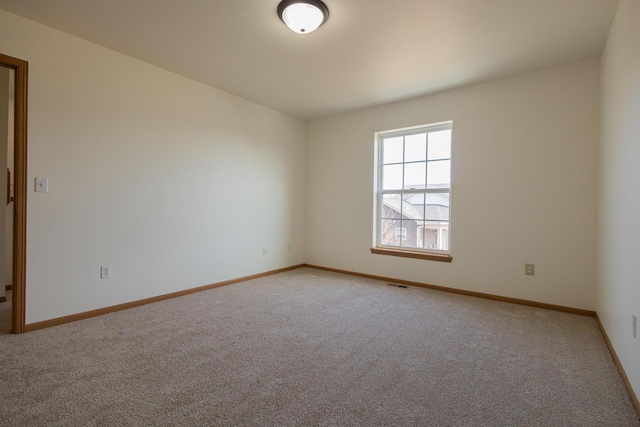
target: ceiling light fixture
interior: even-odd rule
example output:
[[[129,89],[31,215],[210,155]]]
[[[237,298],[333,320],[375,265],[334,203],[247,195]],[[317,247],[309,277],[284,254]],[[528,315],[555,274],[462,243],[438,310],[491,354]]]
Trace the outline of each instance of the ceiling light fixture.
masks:
[[[321,0],[282,0],[278,6],[277,11],[279,18],[293,31],[299,34],[307,34],[312,32],[322,25],[328,19],[329,11],[326,5]]]

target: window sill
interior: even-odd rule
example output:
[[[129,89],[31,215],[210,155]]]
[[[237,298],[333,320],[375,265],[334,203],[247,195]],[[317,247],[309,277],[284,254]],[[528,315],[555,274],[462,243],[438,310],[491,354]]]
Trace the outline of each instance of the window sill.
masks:
[[[425,252],[414,251],[393,249],[383,248],[371,248],[371,253],[376,254],[382,255],[386,255],[419,259],[443,262],[448,262],[449,264],[452,260],[452,256],[448,254],[429,253]]]

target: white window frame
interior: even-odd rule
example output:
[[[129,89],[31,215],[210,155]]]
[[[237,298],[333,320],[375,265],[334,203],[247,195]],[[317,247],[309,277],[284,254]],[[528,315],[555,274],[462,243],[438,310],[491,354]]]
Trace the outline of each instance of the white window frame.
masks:
[[[439,256],[446,256],[445,261],[451,262],[451,207],[453,194],[451,180],[448,188],[386,190],[382,190],[383,178],[383,140],[389,138],[441,131],[446,130],[451,130],[451,149],[452,153],[450,157],[451,164],[450,175],[453,168],[453,121],[435,123],[375,133],[375,148],[374,199],[373,244],[372,253],[377,253],[401,256],[403,252],[412,253],[435,254],[436,258],[423,257],[426,259],[441,260]],[[447,236],[449,245],[448,250],[417,248],[391,245],[383,245],[381,241],[381,234],[383,203],[383,194],[412,194],[449,193],[449,212]],[[390,249],[389,253],[385,253],[384,249]],[[403,154],[403,165],[405,159]]]

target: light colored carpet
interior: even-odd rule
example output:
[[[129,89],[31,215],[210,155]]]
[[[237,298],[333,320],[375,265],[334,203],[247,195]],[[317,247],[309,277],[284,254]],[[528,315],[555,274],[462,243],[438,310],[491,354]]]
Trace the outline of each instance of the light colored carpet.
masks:
[[[381,282],[305,268],[23,335],[0,336],[0,424],[4,426],[48,425],[119,426],[152,425],[317,426],[640,426],[636,413],[593,319],[585,317],[411,287],[404,289],[388,286]]]

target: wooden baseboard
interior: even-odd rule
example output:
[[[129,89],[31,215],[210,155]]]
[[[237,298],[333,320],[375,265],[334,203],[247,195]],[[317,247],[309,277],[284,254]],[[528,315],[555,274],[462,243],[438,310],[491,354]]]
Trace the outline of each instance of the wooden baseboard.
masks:
[[[367,278],[377,280],[386,281],[447,292],[493,300],[564,312],[592,317],[596,317],[596,313],[592,311],[532,301],[452,288],[405,280],[350,271],[308,264],[301,264],[242,277],[198,287],[116,305],[48,320],[27,324],[24,331],[28,332],[59,325],[131,308],[173,298],[258,278],[304,267]]]
[[[304,267],[378,280],[391,282],[436,290],[464,295],[546,309],[593,317],[595,318],[606,345],[629,393],[632,403],[640,419],[640,403],[636,395],[599,317],[595,311],[581,309],[495,295],[457,289],[423,283],[361,273],[309,264],[301,264],[274,270],[180,291],[117,305],[25,325],[25,332],[29,332],[93,317],[169,299],[254,279]],[[0,303],[4,298],[6,302],[6,297],[0,297]]]
[[[304,264],[304,267],[367,278],[426,288],[464,295],[529,306],[581,315],[595,318],[606,345],[629,393],[633,405],[640,419],[640,403],[633,389],[624,369],[596,312],[587,310],[532,301],[500,296],[489,294],[463,290],[410,281],[337,269],[309,264]]]
[[[245,281],[267,276],[275,274],[300,268],[304,266],[303,264],[293,266],[228,280],[207,285],[152,297],[98,309],[57,318],[28,324],[25,325],[24,331],[29,332],[89,318],[140,306],[169,299],[187,295],[212,289]]]
[[[596,321],[604,339],[606,345],[618,370],[629,393],[632,403],[636,410],[639,420],[640,418],[640,402],[637,396],[634,391],[626,373],[615,351],[603,325],[598,315],[596,313]]]
[[[410,281],[387,277],[349,271],[308,264],[304,264],[305,267],[361,277],[377,280],[385,281],[425,288],[452,293],[510,303],[563,312],[592,317],[596,317],[596,312],[588,310],[551,304],[496,295],[441,286],[418,282]]]

